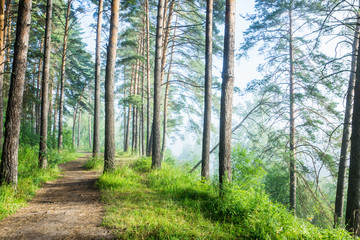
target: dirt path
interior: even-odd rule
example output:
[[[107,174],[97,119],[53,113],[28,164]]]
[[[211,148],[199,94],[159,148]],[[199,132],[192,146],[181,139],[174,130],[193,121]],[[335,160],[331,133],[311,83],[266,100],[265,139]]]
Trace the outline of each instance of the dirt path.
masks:
[[[18,212],[6,218],[0,222],[0,239],[29,239],[33,240],[38,239],[113,239],[111,231],[101,226],[101,217],[104,211],[102,206],[99,201],[100,193],[94,188],[94,184],[99,174],[95,172],[85,171],[80,167],[87,161],[87,157],[83,157],[73,161],[60,165],[63,170],[63,178],[47,183],[37,192],[37,196],[29,202],[28,206],[19,210]]]

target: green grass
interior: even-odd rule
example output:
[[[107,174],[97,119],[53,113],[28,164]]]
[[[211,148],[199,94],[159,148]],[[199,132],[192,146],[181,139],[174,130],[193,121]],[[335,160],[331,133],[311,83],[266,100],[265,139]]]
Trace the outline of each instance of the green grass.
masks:
[[[98,156],[100,157],[90,157],[86,163],[82,166],[87,170],[101,170],[102,172],[104,165],[104,161],[103,156]],[[116,153],[116,164],[119,166],[126,165],[131,162],[134,162],[138,157],[134,155],[130,152],[120,152]]]
[[[90,157],[88,161],[83,165],[83,169],[84,168],[87,170],[102,170],[104,165],[104,161],[103,158],[97,157]]]
[[[107,227],[116,229],[117,237],[121,239],[351,239],[344,229],[320,229],[303,220],[294,217],[282,205],[271,202],[267,194],[250,189],[242,189],[237,186],[227,186],[224,192],[224,196],[219,198],[216,184],[198,181],[195,175],[188,174],[184,169],[164,163],[161,170],[151,171],[150,166],[150,159],[137,159],[133,164],[124,165],[113,172],[104,174],[99,178],[98,185],[102,193],[102,200],[107,204],[106,213],[103,223]]]
[[[11,186],[7,185],[0,186],[0,220],[13,213],[21,207],[26,205],[26,202],[32,198],[35,194],[36,190],[40,187],[42,183],[55,179],[60,176],[60,169],[56,166],[60,163],[71,161],[83,155],[84,154],[63,150],[60,154],[55,150],[49,151],[48,156],[48,168],[45,170],[38,168],[38,148],[24,147],[20,147],[19,151],[18,180],[18,184],[16,190]]]

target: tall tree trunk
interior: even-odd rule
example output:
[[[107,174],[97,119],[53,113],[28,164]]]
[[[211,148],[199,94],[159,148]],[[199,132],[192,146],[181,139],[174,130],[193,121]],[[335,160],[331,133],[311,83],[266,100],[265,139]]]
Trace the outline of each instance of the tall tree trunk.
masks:
[[[348,188],[347,196],[346,217],[346,227],[348,231],[352,232],[356,235],[360,234],[359,228],[360,224],[360,162],[360,85],[358,81],[355,81],[354,99],[353,106],[352,132],[351,139],[351,144],[350,163],[349,167]],[[355,78],[360,80],[360,43],[358,40],[357,49],[356,72]],[[360,26],[360,23],[358,20],[357,25],[357,30]]]
[[[8,73],[10,72],[10,54],[11,34],[11,24],[12,20],[11,15],[11,0],[6,0],[6,6],[5,17],[6,15],[4,34],[5,35],[4,39],[6,42],[4,48],[5,46],[5,56],[6,58],[4,67],[5,67],[4,71],[3,88],[3,97],[7,98],[8,96],[9,82],[9,78],[10,78]]]
[[[37,123],[38,119],[37,110],[37,102],[39,98],[38,89],[39,89],[39,85],[36,80],[36,64],[34,64],[33,67],[32,81],[34,89],[35,89],[35,99],[36,100],[32,101],[32,120],[33,118],[32,127],[32,132],[35,134],[37,134]]]
[[[5,0],[0,0],[0,148],[2,148],[3,144],[3,110],[3,91],[4,73],[5,67],[4,69],[5,61],[5,33]]]
[[[20,125],[23,95],[25,79],[27,60],[29,37],[31,18],[31,14],[32,0],[20,0],[18,6],[18,15],[16,27],[16,37],[15,42],[13,64],[11,78],[7,111],[6,112],[5,131],[2,158],[0,165],[0,183],[17,185],[18,153]]]
[[[147,78],[147,123],[146,132],[147,130],[146,139],[146,144],[147,148],[146,155],[149,156],[150,156],[150,150],[148,146],[149,146],[150,136],[150,51],[149,47],[150,43],[149,33],[149,1],[147,0],[145,0],[146,4],[146,68],[147,74],[146,72]]]
[[[91,114],[89,110],[88,112],[88,124],[89,140],[89,148],[93,147],[92,146],[92,138],[91,125],[92,127],[91,120]],[[91,105],[91,94],[89,97],[89,105]]]
[[[97,29],[96,44],[95,68],[95,86],[94,113],[94,121],[93,142],[93,157],[97,157],[99,156],[100,148],[99,131],[100,111],[100,86],[101,68],[100,64],[101,60],[100,56],[101,48],[101,26],[103,10],[103,0],[99,0],[98,11]]]
[[[48,119],[49,101],[48,88],[50,65],[51,43],[51,35],[52,13],[52,7],[53,3],[52,0],[47,0],[46,15],[45,43],[44,44],[44,61],[42,79],[42,86],[41,109],[41,116],[40,133],[39,156],[39,166],[44,169],[47,167],[47,149],[48,127]]]
[[[61,80],[58,80],[57,85],[55,98],[54,103],[54,113],[53,128],[53,132],[52,132],[54,139],[56,135],[57,123],[57,117],[59,106],[59,100],[60,84]]]
[[[295,216],[296,214],[296,188],[297,184],[296,177],[296,158],[295,153],[296,155],[295,136],[295,128],[294,105],[294,56],[293,35],[293,31],[292,8],[292,4],[291,2],[289,12],[289,55],[290,67],[289,72],[290,80],[290,84],[289,88],[290,92],[290,161],[290,165],[289,169],[290,175],[290,208]]]
[[[141,144],[140,151],[140,155],[143,156],[145,155],[145,146],[144,127],[144,95],[145,79],[145,75],[144,68],[145,70],[145,65],[146,64],[142,63],[142,79],[141,86],[142,84],[141,91],[141,114],[140,121],[141,131],[141,135],[140,146]],[[143,40],[142,50],[142,55],[144,58],[145,60],[145,37]]]
[[[152,158],[152,168],[161,168],[161,141],[160,126],[161,118],[160,120],[161,94],[161,76],[162,68],[161,70],[162,65],[163,37],[163,31],[164,0],[158,0],[158,5],[156,37],[155,62],[154,85],[154,99],[153,122],[153,135]]]
[[[78,125],[78,129],[77,144],[78,149],[80,145],[81,128],[81,110],[79,112]]]
[[[167,136],[166,138],[167,132],[167,116],[168,102],[168,98],[170,87],[170,82],[171,70],[172,66],[174,49],[176,33],[177,25],[178,18],[176,18],[175,26],[173,36],[173,43],[171,48],[171,52],[169,65],[167,78],[165,91],[164,102],[164,107],[163,130],[163,140],[162,145],[161,158],[163,162],[164,160],[166,144]]]
[[[136,152],[137,148],[137,106],[134,105],[133,108],[132,134],[132,151],[135,152]],[[133,92],[131,92],[132,95],[137,96],[138,85],[140,72],[140,62],[137,58],[135,65],[135,70],[134,85]],[[140,35],[138,39],[138,43],[137,52],[136,50],[137,55],[140,55],[140,50],[141,36]]]
[[[167,2],[166,0],[164,12],[165,13],[164,20],[164,33],[163,42],[162,61],[162,65],[161,70],[162,68],[161,75],[161,81],[163,81],[164,71],[165,71],[166,57],[168,46],[169,39],[171,27],[171,20],[173,15],[175,0],[172,0],[169,7],[169,12],[167,16],[166,15],[166,8]],[[166,26],[165,24],[166,22]]]
[[[202,151],[202,160],[201,177],[208,180],[210,176],[209,171],[210,147],[211,125],[211,116],[212,94],[212,41],[213,7],[213,0],[207,0],[206,23],[206,38],[205,61],[205,85],[204,108],[204,119],[203,128]]]
[[[341,149],[338,174],[337,186],[335,203],[334,222],[335,226],[342,224],[343,216],[344,200],[345,190],[346,164],[348,155],[348,151],[350,139],[350,133],[353,102],[355,83],[355,74],[357,61],[356,61],[359,42],[360,19],[360,15],[358,14],[357,24],[356,29],[354,36],[353,44],[352,49],[353,49],[352,56],[351,70],[349,79],[345,110],[343,130]]]
[[[132,109],[132,105],[133,104],[129,103],[128,110],[127,119],[126,128],[125,145],[124,151],[127,152],[129,147],[130,137],[130,124]],[[133,65],[132,73],[131,76],[130,85],[129,96],[133,94],[133,84],[135,73],[135,65]]]
[[[68,0],[67,12],[66,19],[64,36],[63,41],[63,47],[62,58],[61,71],[60,92],[59,114],[59,118],[58,141],[58,149],[61,150],[63,146],[63,121],[64,97],[65,78],[66,62],[66,56],[68,37],[69,26],[70,14],[71,4],[73,0]]]
[[[49,94],[49,98],[48,102],[49,100],[48,119],[48,133],[51,133],[52,125],[52,117],[53,101],[52,103],[53,99],[54,82],[54,76],[52,73],[50,84],[51,82],[51,86]]]
[[[124,134],[123,132],[124,136],[123,143],[124,144],[123,149],[125,153],[126,151],[126,135],[127,123],[126,118],[127,120],[126,113],[126,104],[124,104],[123,114],[124,120],[123,118],[124,124]],[[125,88],[126,84],[126,67],[124,64],[124,84],[123,95],[123,99],[126,99],[126,86]]]
[[[75,134],[76,126],[76,122],[78,107],[78,101],[75,108],[74,107],[73,118],[73,123],[72,138],[72,145],[75,146]]]
[[[226,0],[225,28],[224,43],[223,68],[222,77],[223,81],[222,82],[221,107],[220,116],[220,129],[219,152],[219,177],[220,189],[225,182],[231,182],[232,178],[231,159],[231,136],[232,114],[232,106],[234,83],[234,66],[235,32],[235,16],[236,0]]]
[[[40,135],[40,131],[41,113],[41,109],[40,107],[42,94],[42,82],[41,84],[42,77],[42,73],[41,75],[43,68],[42,70],[43,65],[42,61],[43,59],[41,56],[39,59],[37,75],[37,90],[36,99],[40,101],[36,101],[36,134],[39,135]],[[40,52],[42,53],[43,50],[44,40],[42,37],[40,44]]]
[[[150,140],[148,146],[147,146],[149,150],[149,155],[152,156],[153,142],[154,138],[153,140],[153,125],[151,128],[150,136]]]
[[[112,0],[111,4],[111,8],[110,31],[109,42],[107,54],[106,72],[105,81],[105,143],[104,166],[104,172],[107,172],[113,170],[115,166],[115,138],[114,131],[115,133],[114,114],[114,78],[115,66],[117,43],[117,39],[119,16],[119,8],[120,0]]]

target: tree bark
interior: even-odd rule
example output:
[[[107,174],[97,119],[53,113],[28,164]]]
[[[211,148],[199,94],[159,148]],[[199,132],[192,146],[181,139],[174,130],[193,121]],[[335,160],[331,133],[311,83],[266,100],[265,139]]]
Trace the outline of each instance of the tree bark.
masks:
[[[78,125],[77,144],[78,149],[80,145],[80,139],[81,133],[80,135],[81,131],[81,109],[79,112]]]
[[[89,148],[93,147],[92,146],[92,138],[91,125],[92,127],[91,120],[91,114],[89,110],[88,112],[88,124],[89,140]],[[89,97],[89,105],[91,105],[91,94]]]
[[[51,82],[50,80],[51,86],[49,94],[49,98],[48,102],[49,100],[48,119],[48,133],[51,133],[52,125],[52,117],[53,101],[52,103],[53,99],[53,95],[54,83],[54,75],[51,76]]]
[[[60,84],[61,80],[58,80],[56,91],[56,93],[54,103],[54,113],[53,128],[53,132],[52,132],[54,139],[56,135],[57,123],[57,117],[59,106],[59,98]]]
[[[126,129],[125,144],[124,151],[127,152],[129,148],[130,136],[130,125],[132,105],[133,104],[129,103],[128,110],[127,118]],[[131,96],[133,91],[133,84],[135,73],[135,65],[134,65],[132,70],[130,84],[129,96]]]
[[[68,0],[67,12],[66,19],[64,36],[63,43],[62,61],[61,70],[60,92],[59,116],[58,143],[58,149],[61,150],[63,146],[63,124],[62,120],[63,120],[64,99],[64,93],[66,62],[66,56],[67,46],[68,36],[69,26],[70,14],[71,4],[73,0]]]
[[[12,23],[11,14],[11,0],[6,0],[6,4],[5,17],[6,15],[4,34],[5,35],[4,40],[6,40],[5,49],[5,58],[6,56],[4,68],[5,67],[4,71],[3,92],[3,97],[8,97],[9,81],[9,77],[10,79],[8,72],[10,72],[10,53],[11,33],[11,21]]]
[[[140,150],[140,156],[144,156],[145,154],[145,148],[144,127],[144,96],[145,78],[145,73],[144,71],[145,67],[143,62],[142,64],[142,70],[141,95],[141,110],[140,123],[141,129]],[[145,60],[145,38],[143,38],[142,45],[142,55],[144,58]]]
[[[46,15],[45,41],[44,46],[44,61],[42,79],[42,86],[41,109],[41,116],[40,133],[39,156],[39,166],[44,169],[47,167],[47,151],[48,117],[49,106],[48,91],[48,87],[50,68],[51,41],[51,36],[52,14],[52,7],[53,3],[52,0],[47,0]]]
[[[119,10],[120,0],[112,0],[111,4],[111,8],[110,31],[109,42],[107,54],[106,72],[105,81],[105,143],[104,166],[104,172],[112,171],[115,167],[115,138],[114,131],[115,133],[114,114],[114,78],[115,66],[117,43],[117,39],[119,16]]]
[[[76,126],[76,122],[78,107],[78,101],[75,108],[74,109],[73,118],[73,122],[72,137],[72,145],[75,146],[75,134]]]
[[[161,157],[162,161],[164,161],[165,152],[166,144],[167,136],[166,138],[167,132],[167,117],[168,101],[168,97],[170,89],[170,82],[171,70],[172,66],[174,49],[176,33],[177,25],[178,18],[176,18],[176,21],[173,36],[173,44],[171,48],[171,52],[169,65],[166,84],[164,100],[164,107],[163,129],[163,140],[162,144]]]
[[[354,233],[354,235],[360,235],[359,227],[360,225],[360,85],[358,81],[355,81],[355,87],[353,109],[352,130],[351,141],[351,145],[350,162],[349,169],[348,190],[347,195],[346,218],[346,226],[347,230]],[[355,78],[360,80],[360,43],[358,40],[357,47],[356,73]],[[357,23],[357,30],[359,27],[359,20]]]
[[[126,110],[126,106],[124,103],[123,116],[123,128],[124,126],[123,132],[124,130],[123,135],[123,151],[126,152],[125,150],[126,146],[126,135],[127,123],[126,119],[127,121]],[[126,90],[124,87],[124,100],[126,97]]]
[[[148,147],[149,146],[150,136],[150,51],[149,47],[150,43],[149,39],[149,2],[150,1],[146,0],[146,47],[146,68],[147,74],[146,72],[147,78],[147,122],[146,133],[147,131],[146,138],[146,144],[147,148],[146,155],[149,156],[150,156],[150,151]]]
[[[96,44],[95,68],[95,86],[94,113],[94,120],[93,143],[93,157],[98,157],[100,152],[99,126],[100,118],[100,103],[101,105],[100,98],[100,86],[101,68],[100,63],[101,65],[101,59],[100,55],[101,51],[101,26],[102,22],[103,6],[103,0],[99,0],[98,11],[97,29]]]
[[[4,69],[5,63],[5,13],[5,0],[0,0],[0,148],[2,148],[3,144],[3,110],[3,91],[4,74],[5,67]]]
[[[164,29],[163,46],[162,57],[162,61],[161,70],[162,68],[161,75],[161,83],[163,80],[164,75],[166,60],[166,56],[168,47],[169,37],[170,36],[171,20],[173,15],[174,9],[175,0],[172,0],[169,7],[169,12],[167,16],[166,15],[166,9],[167,1],[165,2],[164,13]],[[166,26],[165,24],[166,22]]]
[[[205,85],[204,108],[204,118],[203,129],[202,156],[202,160],[201,177],[205,179],[209,179],[210,175],[209,171],[210,147],[211,125],[211,116],[212,94],[212,41],[213,7],[213,0],[207,0],[206,23],[206,28],[205,61]]]
[[[138,110],[136,105],[133,106],[133,107],[132,132],[132,152],[137,152],[137,143],[138,137],[137,139],[138,129]],[[139,95],[138,94],[138,90],[140,71],[140,62],[137,58],[135,65],[135,69],[134,86],[133,91],[131,94],[135,96]],[[139,36],[138,43],[138,45],[136,53],[138,55],[140,55],[140,50],[141,36]]]
[[[289,72],[290,84],[289,88],[290,92],[290,150],[290,165],[289,169],[290,175],[290,209],[296,216],[296,188],[297,184],[296,177],[296,158],[295,153],[296,155],[295,136],[295,128],[294,105],[294,57],[293,34],[293,29],[292,10],[292,6],[290,2],[289,17],[289,55],[290,67]]]
[[[132,152],[136,152],[137,146],[137,107],[134,105],[133,104],[132,113],[133,117],[132,122],[132,133],[131,150]],[[134,91],[130,91],[130,94],[134,96],[137,96],[137,90],[140,67],[140,63],[138,59],[136,59],[135,65],[134,86],[133,88],[129,87]],[[136,52],[137,55],[139,55],[140,51],[140,47],[141,37],[139,36],[138,42],[138,46]]]
[[[160,124],[161,120],[160,119],[161,95],[161,76],[162,68],[161,70],[162,65],[163,37],[163,30],[164,0],[158,0],[158,6],[156,36],[155,61],[154,86],[154,99],[153,122],[153,135],[152,158],[152,168],[161,168],[161,143]]]
[[[358,21],[355,33],[353,44],[353,50],[352,57],[351,70],[349,79],[345,110],[344,119],[343,132],[341,146],[341,151],[340,155],[338,175],[336,195],[335,203],[334,222],[334,226],[342,224],[343,220],[344,197],[345,193],[345,188],[346,168],[348,155],[348,151],[350,139],[351,120],[352,114],[353,102],[355,83],[356,78],[355,77],[356,68],[357,60],[357,54],[360,34],[359,36],[359,23],[359,14],[358,16]]]
[[[223,67],[222,78],[221,110],[220,113],[220,129],[219,152],[219,176],[220,190],[225,182],[231,182],[232,178],[231,159],[231,136],[232,114],[232,106],[234,83],[234,66],[235,32],[235,16],[236,0],[226,0],[225,28],[224,45]]]
[[[14,51],[13,63],[7,110],[6,115],[4,140],[2,156],[2,160],[0,166],[0,183],[11,184],[17,186],[18,152],[19,142],[20,124],[22,108],[22,104],[24,87],[26,70],[28,49],[31,18],[31,14],[32,0],[20,0],[18,6],[18,15],[16,27],[16,35]]]
[[[41,105],[42,91],[42,82],[41,84],[42,77],[42,73],[41,75],[43,68],[42,70],[43,62],[42,63],[43,58],[41,56],[39,59],[37,75],[37,90],[36,99],[41,101],[36,101],[36,134],[39,135],[40,135],[40,131],[41,113],[41,108],[40,103]],[[42,38],[40,44],[40,51],[42,54],[44,43],[44,38]]]

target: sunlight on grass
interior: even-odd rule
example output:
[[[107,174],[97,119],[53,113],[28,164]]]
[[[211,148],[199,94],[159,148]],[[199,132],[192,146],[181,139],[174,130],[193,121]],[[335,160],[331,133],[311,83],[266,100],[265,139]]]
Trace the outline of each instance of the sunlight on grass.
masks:
[[[216,184],[198,181],[197,176],[188,173],[180,167],[164,163],[161,170],[151,171],[151,158],[141,158],[110,173],[103,174],[97,183],[102,192],[102,201],[107,204],[105,217],[103,223],[107,227],[116,229],[117,237],[121,239],[351,239],[344,229],[320,229],[303,220],[294,217],[282,205],[272,203],[264,192],[251,189],[242,189],[237,186],[228,186],[225,191],[224,197],[219,198]]]

